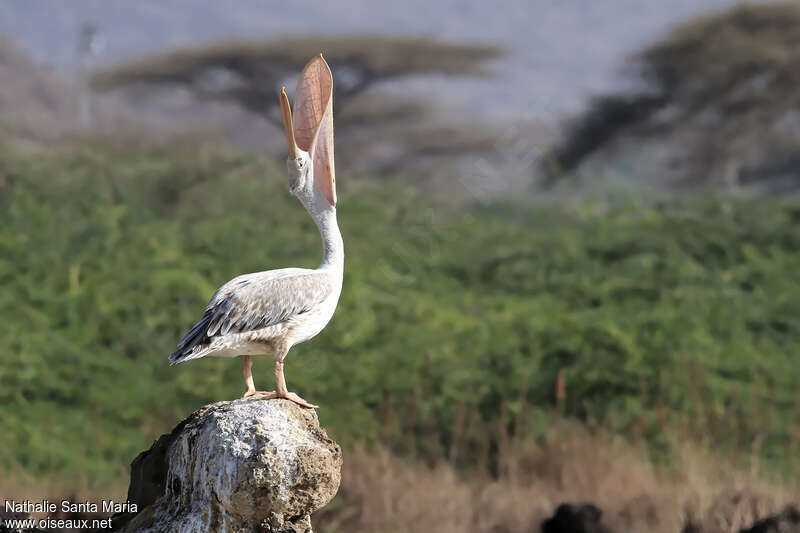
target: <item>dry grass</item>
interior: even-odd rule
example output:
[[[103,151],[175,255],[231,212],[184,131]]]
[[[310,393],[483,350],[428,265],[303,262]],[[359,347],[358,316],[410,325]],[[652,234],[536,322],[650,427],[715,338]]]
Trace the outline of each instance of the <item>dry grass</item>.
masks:
[[[500,476],[493,477],[481,472],[461,473],[444,461],[426,465],[412,463],[392,455],[384,449],[356,449],[346,453],[342,487],[338,499],[314,519],[321,532],[415,532],[420,531],[494,533],[539,531],[539,524],[563,502],[593,502],[603,510],[603,520],[614,531],[664,533],[682,531],[690,522],[704,533],[737,532],[759,518],[778,511],[790,502],[800,501],[800,487],[768,481],[747,470],[732,469],[713,457],[688,445],[682,446],[676,464],[668,470],[654,467],[645,452],[602,433],[591,432],[581,427],[567,427],[555,431],[536,445],[515,446],[500,456]]]
[[[358,532],[411,533],[434,531],[441,533],[531,533],[540,531],[540,524],[563,502],[581,503],[592,502],[603,510],[603,522],[616,532],[678,533],[685,530],[700,533],[734,533],[800,499],[800,483],[770,480],[750,468],[732,468],[729,463],[690,444],[680,445],[671,468],[656,468],[642,447],[633,446],[602,431],[591,431],[580,425],[560,424],[538,442],[523,442],[500,448],[497,476],[490,476],[479,460],[471,471],[458,470],[443,459],[419,463],[392,454],[383,446],[346,449],[342,484],[337,499],[314,516],[316,529],[325,533]],[[122,481],[116,486],[97,487],[81,479],[40,480],[17,471],[12,475],[5,471],[0,482],[0,498],[60,501],[65,497],[73,502],[106,499],[122,500],[127,490]]]
[[[63,499],[72,503],[91,502],[99,502],[103,500],[111,500],[123,502],[127,493],[127,480],[120,479],[118,483],[110,485],[97,486],[91,483],[85,478],[73,478],[69,479],[62,477],[51,479],[38,479],[30,476],[18,469],[14,469],[13,473],[6,471],[0,471],[0,517],[4,510],[5,500],[40,502],[45,500],[55,503],[59,508]],[[31,518],[39,519],[48,517],[48,513],[31,513]],[[55,518],[65,518],[59,515]]]
[[[5,452],[0,456],[3,460],[3,466],[0,466],[0,509],[6,499],[40,501],[44,499],[57,502],[67,497],[71,501],[98,501],[103,498],[118,501],[124,501],[128,488],[127,474],[130,468],[121,465],[119,471],[123,475],[115,480],[110,478],[99,483],[85,476],[59,474],[45,478],[33,475],[28,472],[19,464],[13,461]]]

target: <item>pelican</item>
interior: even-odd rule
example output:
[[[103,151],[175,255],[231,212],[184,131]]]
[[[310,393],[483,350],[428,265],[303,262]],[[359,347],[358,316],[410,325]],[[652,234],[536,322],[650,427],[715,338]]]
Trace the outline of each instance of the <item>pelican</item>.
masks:
[[[170,365],[209,356],[222,357],[243,356],[243,372],[246,390],[243,396],[264,395],[265,399],[282,398],[290,400],[305,408],[317,408],[287,388],[284,372],[284,360],[291,347],[314,337],[326,326],[334,313],[341,291],[343,277],[344,253],[343,241],[337,222],[333,141],[333,74],[321,54],[305,65],[298,81],[294,103],[294,121],[285,88],[281,89],[279,99],[289,153],[287,161],[289,190],[307,210],[319,229],[324,249],[322,261],[317,269],[287,268],[241,275],[226,283],[214,293],[202,317],[178,344],[176,351],[169,356]],[[252,376],[252,355],[274,354],[275,391],[256,391]]]

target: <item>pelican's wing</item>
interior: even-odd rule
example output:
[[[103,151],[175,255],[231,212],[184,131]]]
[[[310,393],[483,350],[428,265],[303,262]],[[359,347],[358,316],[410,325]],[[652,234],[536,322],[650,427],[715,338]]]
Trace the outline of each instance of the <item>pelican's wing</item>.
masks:
[[[298,274],[292,274],[278,277],[262,276],[244,276],[233,280],[221,288],[212,298],[206,312],[211,318],[206,334],[209,338],[217,334],[225,335],[231,332],[237,333],[261,329],[288,320],[294,316],[308,311],[325,299],[333,289],[333,281],[327,272],[308,271]]]
[[[208,344],[213,336],[253,331],[283,322],[310,310],[323,301],[334,290],[334,281],[328,273],[311,270],[298,272],[294,270],[288,273],[273,271],[241,276],[227,283],[213,295],[202,318],[178,344],[178,349],[170,357],[170,362],[175,363],[189,359],[190,352],[196,347]]]

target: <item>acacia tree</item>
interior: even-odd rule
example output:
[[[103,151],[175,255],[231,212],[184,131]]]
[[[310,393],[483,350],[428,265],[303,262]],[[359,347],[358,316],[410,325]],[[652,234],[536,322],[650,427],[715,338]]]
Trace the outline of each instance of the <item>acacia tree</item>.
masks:
[[[178,50],[139,59],[94,72],[91,81],[95,90],[108,90],[132,86],[173,86],[183,87],[199,98],[234,103],[279,125],[280,120],[276,95],[281,86],[296,75],[309,58],[321,52],[336,73],[335,96],[336,112],[347,110],[351,101],[379,82],[421,75],[468,76],[487,75],[486,62],[501,56],[505,52],[497,46],[445,42],[433,39],[366,35],[318,37],[298,36],[265,41],[237,40]],[[371,115],[362,110],[352,112],[353,118],[360,122],[417,115],[426,108],[420,101],[405,98],[398,100],[386,99],[370,107]]]

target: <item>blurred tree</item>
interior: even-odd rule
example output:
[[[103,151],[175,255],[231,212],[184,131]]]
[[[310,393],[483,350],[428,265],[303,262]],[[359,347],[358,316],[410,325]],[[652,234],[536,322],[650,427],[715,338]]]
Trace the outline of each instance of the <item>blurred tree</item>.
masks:
[[[430,102],[420,97],[390,94],[381,89],[383,82],[425,75],[480,77],[488,74],[487,63],[505,54],[505,50],[493,45],[454,43],[425,38],[362,35],[317,37],[307,36],[286,37],[268,41],[238,40],[179,50],[136,60],[93,72],[92,87],[104,91],[128,88],[184,88],[201,101],[227,102],[264,119],[282,129],[277,94],[282,85],[290,86],[308,59],[322,52],[335,73],[334,95],[337,126],[337,157],[349,168],[372,172],[406,168],[412,163],[426,165],[439,158],[491,152],[495,149],[497,135],[490,128],[468,124],[455,125],[441,122]]]
[[[336,74],[334,93],[337,111],[346,109],[351,100],[379,82],[420,75],[471,76],[487,75],[485,63],[504,54],[501,48],[489,45],[449,43],[427,38],[392,37],[366,35],[358,36],[308,37],[287,37],[269,41],[237,40],[178,50],[141,59],[96,71],[91,79],[93,87],[101,91],[136,85],[182,86],[199,98],[232,102],[279,124],[277,91],[297,74],[309,58],[322,52]],[[353,112],[353,119],[364,122],[417,114],[424,110],[424,105],[413,99],[382,99],[376,104]]]
[[[594,171],[611,168],[614,172],[648,176],[672,183],[714,183],[732,187],[754,183],[772,190],[800,188],[800,113],[796,110],[800,97],[796,75],[800,70],[800,5],[796,2],[779,2],[772,4],[746,4],[721,12],[692,19],[632,58],[632,65],[644,83],[636,91],[598,97],[572,125],[564,139],[547,158],[551,180],[579,167],[589,160],[600,165]]]

